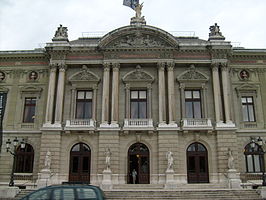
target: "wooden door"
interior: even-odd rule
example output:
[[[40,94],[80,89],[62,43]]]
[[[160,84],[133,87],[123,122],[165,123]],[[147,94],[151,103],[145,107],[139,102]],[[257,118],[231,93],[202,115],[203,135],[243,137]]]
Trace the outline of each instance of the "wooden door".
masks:
[[[207,183],[209,182],[208,165],[208,156],[207,149],[202,144],[198,143],[194,143],[190,145],[187,150],[187,171],[188,183]]]
[[[86,144],[82,143],[78,143],[72,147],[70,154],[70,164],[69,181],[72,182],[77,182],[90,183],[90,169],[91,153],[90,149]]]

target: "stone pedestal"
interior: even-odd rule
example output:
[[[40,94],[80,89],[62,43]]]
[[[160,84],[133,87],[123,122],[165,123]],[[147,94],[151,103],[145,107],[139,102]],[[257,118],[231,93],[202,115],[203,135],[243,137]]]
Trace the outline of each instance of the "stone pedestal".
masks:
[[[264,186],[263,186],[259,189],[260,191],[260,196],[264,199],[266,199],[266,187]]]
[[[241,187],[240,183],[241,185],[240,174],[234,169],[229,169],[227,173],[228,181],[228,187],[231,189],[240,189]]]
[[[40,173],[38,173],[37,188],[45,187],[51,184],[51,171],[48,169],[42,169]]]
[[[12,199],[19,193],[20,189],[17,187],[1,186],[0,187],[0,198],[6,199],[11,198],[9,199],[13,198]]]
[[[174,178],[174,170],[166,170],[165,175],[166,173],[166,180],[164,188],[167,189],[173,189],[177,188],[177,183]]]
[[[102,187],[103,190],[108,190],[112,189],[112,173],[110,169],[107,169],[103,171],[103,174]]]

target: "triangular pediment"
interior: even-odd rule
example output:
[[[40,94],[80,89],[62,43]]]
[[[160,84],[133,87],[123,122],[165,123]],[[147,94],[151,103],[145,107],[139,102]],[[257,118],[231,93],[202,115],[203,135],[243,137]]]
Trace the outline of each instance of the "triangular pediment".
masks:
[[[101,40],[99,44],[99,48],[102,49],[107,49],[111,48],[115,49],[124,48],[176,48],[178,47],[178,43],[176,39],[170,34],[160,29],[154,27],[148,26],[137,27],[135,26],[127,26],[113,31],[104,36]]]
[[[181,82],[195,81],[202,82],[207,82],[209,79],[209,77],[201,72],[200,72],[196,70],[194,65],[191,65],[189,69],[189,70],[186,71],[180,74],[177,78],[178,81]]]
[[[140,65],[137,65],[135,70],[130,72],[125,75],[122,79],[125,83],[130,82],[145,82],[150,83],[154,81],[154,77],[148,73],[142,70]]]
[[[69,81],[72,82],[99,82],[100,80],[99,76],[98,76],[89,70],[88,70],[87,66],[84,65],[81,70],[82,71],[77,72],[71,76],[69,77]]]
[[[246,83],[244,84],[243,84],[239,86],[238,86],[234,89],[236,90],[238,97],[241,94],[252,95],[250,94],[255,94],[257,97],[258,86],[252,84],[248,84]]]

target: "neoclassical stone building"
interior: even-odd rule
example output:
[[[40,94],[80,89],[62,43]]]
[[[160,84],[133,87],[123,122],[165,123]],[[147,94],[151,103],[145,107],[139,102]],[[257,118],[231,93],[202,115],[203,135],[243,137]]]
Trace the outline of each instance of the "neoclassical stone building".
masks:
[[[125,26],[112,31],[102,37],[83,37],[73,41],[68,41],[67,28],[60,25],[51,42],[47,43],[46,48],[26,51],[0,51],[0,92],[7,97],[3,119],[2,146],[0,156],[0,184],[8,184],[13,164],[12,156],[6,150],[6,142],[17,137],[19,141],[25,139],[26,145],[24,149],[17,145],[14,174],[15,184],[29,187],[46,185],[70,181],[79,181],[110,187],[133,183],[132,172],[134,168],[137,172],[136,183],[161,185],[167,187],[176,187],[192,183],[202,183],[224,187],[237,187],[242,182],[246,182],[248,178],[259,179],[264,167],[264,157],[258,144],[252,145],[250,140],[259,141],[266,138],[266,50],[233,48],[230,42],[225,40],[217,24],[211,26],[208,40],[203,40],[196,37],[177,37],[159,28],[147,25],[142,17],[140,21],[134,18],[129,26]]]

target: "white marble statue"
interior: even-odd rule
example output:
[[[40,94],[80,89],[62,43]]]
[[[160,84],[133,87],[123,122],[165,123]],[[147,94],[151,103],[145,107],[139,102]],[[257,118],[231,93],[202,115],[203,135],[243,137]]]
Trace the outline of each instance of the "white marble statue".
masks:
[[[143,7],[143,3],[139,4],[137,4],[135,8],[136,14],[136,18],[140,19],[141,17],[141,12]]]
[[[51,152],[48,150],[46,153],[44,165],[46,170],[47,169],[50,170],[51,166]]]
[[[232,154],[232,151],[229,147],[228,149],[228,169],[230,170],[231,169],[235,169],[235,167],[234,158]]]
[[[110,170],[110,166],[111,154],[110,148],[109,147],[105,153],[106,158],[105,163],[106,161],[106,166],[107,170]]]
[[[168,163],[167,170],[173,170],[173,153],[170,151],[169,150],[166,154],[166,158]]]

